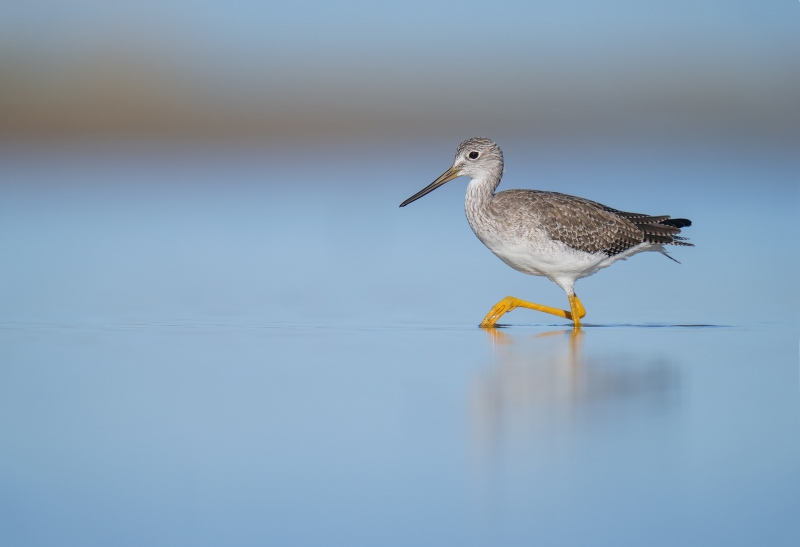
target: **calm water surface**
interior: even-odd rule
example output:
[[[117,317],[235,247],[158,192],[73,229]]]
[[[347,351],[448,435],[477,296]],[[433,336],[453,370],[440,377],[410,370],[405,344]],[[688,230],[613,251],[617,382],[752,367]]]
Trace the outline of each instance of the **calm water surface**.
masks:
[[[654,254],[637,257],[578,283],[590,326],[576,336],[555,319],[519,309],[503,319],[510,327],[488,332],[475,327],[492,303],[509,293],[554,305],[567,303],[559,288],[508,269],[472,236],[461,211],[464,185],[454,182],[403,211],[396,206],[448,167],[452,149],[421,152],[407,171],[374,178],[396,150],[370,149],[360,164],[333,150],[305,157],[289,152],[167,150],[145,149],[6,151],[2,164],[5,195],[0,212],[0,545],[333,545],[796,545],[800,539],[800,406],[796,291],[785,274],[797,270],[797,257],[769,234],[790,232],[797,204],[796,159],[781,151],[639,150],[623,165],[615,151],[583,150],[579,168],[565,151],[519,157],[507,170],[507,187],[539,187],[579,194],[625,209],[673,213],[696,221],[687,233],[699,246],[673,252],[681,266]],[[750,219],[732,238],[729,218]]]

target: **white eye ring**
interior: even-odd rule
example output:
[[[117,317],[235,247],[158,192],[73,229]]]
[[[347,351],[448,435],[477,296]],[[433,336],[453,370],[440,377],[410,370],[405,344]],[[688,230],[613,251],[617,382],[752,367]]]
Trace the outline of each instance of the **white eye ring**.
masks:
[[[472,151],[468,154],[468,158],[473,160],[477,159],[480,155],[480,153],[476,151]]]

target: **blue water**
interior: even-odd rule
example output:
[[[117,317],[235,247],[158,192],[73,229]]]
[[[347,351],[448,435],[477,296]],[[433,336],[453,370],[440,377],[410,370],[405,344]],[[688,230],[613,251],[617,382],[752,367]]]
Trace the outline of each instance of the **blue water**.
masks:
[[[124,145],[6,148],[0,157],[4,192],[0,218],[0,545],[330,545],[709,545],[796,545],[800,539],[800,391],[794,227],[798,202],[797,161],[792,150],[741,144],[698,149],[694,145],[537,148],[526,142],[506,145],[508,187],[538,187],[583,195],[618,208],[688,217],[696,224],[685,231],[698,247],[674,250],[679,265],[653,253],[636,257],[577,283],[590,326],[575,337],[563,321],[520,309],[502,319],[510,327],[487,332],[475,327],[494,302],[509,294],[551,305],[566,305],[564,294],[547,281],[514,272],[490,254],[470,232],[462,212],[464,181],[455,181],[403,210],[397,205],[448,168],[455,143],[400,143],[304,147]]]

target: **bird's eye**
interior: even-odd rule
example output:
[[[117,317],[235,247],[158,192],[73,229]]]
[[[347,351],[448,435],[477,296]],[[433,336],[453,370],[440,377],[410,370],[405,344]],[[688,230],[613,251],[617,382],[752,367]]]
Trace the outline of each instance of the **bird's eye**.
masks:
[[[476,151],[473,151],[469,153],[468,156],[470,159],[474,160],[478,158],[480,154]]]

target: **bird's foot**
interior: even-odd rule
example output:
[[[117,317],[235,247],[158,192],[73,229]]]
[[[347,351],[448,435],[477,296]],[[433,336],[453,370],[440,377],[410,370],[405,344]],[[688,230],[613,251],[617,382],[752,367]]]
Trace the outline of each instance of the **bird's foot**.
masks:
[[[573,320],[573,324],[575,329],[579,329],[581,325],[580,319],[586,315],[586,312],[582,304],[575,293],[570,295],[568,295],[571,311],[567,312],[568,316],[567,318]]]
[[[510,296],[505,298],[493,306],[493,307],[483,320],[480,325],[481,328],[490,328],[494,327],[501,316],[517,307],[519,300]]]
[[[486,316],[480,325],[483,328],[493,328],[500,317],[518,307],[526,308],[558,316],[567,319],[573,320],[576,328],[580,327],[579,318],[586,314],[576,297],[574,297],[576,305],[573,305],[572,296],[570,299],[571,306],[577,313],[563,310],[526,301],[513,297],[509,296],[497,303]],[[573,319],[573,315],[577,315],[578,319]],[[580,306],[579,310],[574,306]]]

